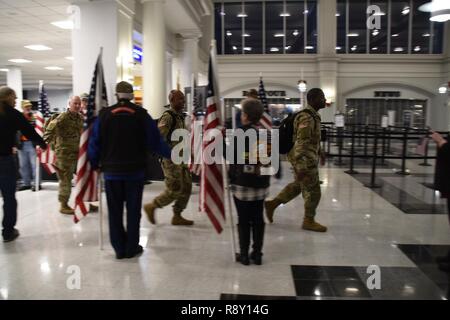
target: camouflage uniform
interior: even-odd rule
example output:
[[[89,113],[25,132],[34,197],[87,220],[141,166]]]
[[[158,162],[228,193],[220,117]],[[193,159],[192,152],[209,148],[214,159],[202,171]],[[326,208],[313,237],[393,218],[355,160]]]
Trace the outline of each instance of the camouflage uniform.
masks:
[[[305,212],[305,217],[314,218],[316,214],[316,209],[319,203],[321,196],[320,184],[318,172],[318,166],[320,157],[321,125],[321,119],[319,113],[309,106],[307,108],[314,114],[314,118],[308,112],[301,112],[296,118],[294,122],[294,145],[288,155],[288,160],[291,163],[295,173],[295,181],[286,186],[275,198],[282,203],[286,203],[293,199],[303,192]],[[297,173],[301,171],[305,172],[305,176],[301,182],[297,178]]]
[[[188,166],[185,164],[176,165],[170,159],[162,159],[162,168],[164,173],[166,189],[164,192],[154,199],[154,203],[157,207],[161,208],[168,205],[174,201],[173,209],[174,215],[179,215],[186,207],[191,194],[192,184],[192,178]],[[169,136],[171,129],[185,129],[185,123],[182,115],[171,109],[170,111],[166,111],[161,117],[158,123],[158,127],[161,134],[169,145],[172,148],[180,142],[171,141]],[[173,123],[173,114],[176,120],[175,126]]]
[[[55,119],[50,122],[47,127],[44,136],[44,140],[50,144],[56,155],[56,165],[59,182],[59,196],[58,198],[60,202],[66,204],[69,200],[71,192],[71,182],[76,168],[78,156],[80,139],[83,125],[83,117],[78,113],[68,111],[61,114]]]

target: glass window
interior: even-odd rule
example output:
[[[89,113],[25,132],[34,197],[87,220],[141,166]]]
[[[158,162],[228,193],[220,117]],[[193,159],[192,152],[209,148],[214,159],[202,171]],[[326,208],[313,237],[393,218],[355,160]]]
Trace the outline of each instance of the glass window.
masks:
[[[415,0],[414,2],[413,9],[414,13],[413,18],[412,41],[412,53],[417,54],[430,53],[430,44],[431,36],[433,32],[430,29],[430,25],[431,25],[429,20],[430,16],[430,12],[423,12],[417,9],[421,6],[429,1],[428,0]]]
[[[337,3],[336,20],[337,18],[337,39],[336,52],[339,53],[345,53],[346,51],[346,0],[338,0]]]
[[[284,10],[284,6],[283,2],[277,1],[279,2],[266,2],[266,10],[265,8],[266,16],[266,53],[273,54],[278,54],[283,53],[283,47],[285,34],[284,33],[284,24],[282,15]]]
[[[225,15],[224,20],[225,54],[242,54],[243,50],[242,43],[242,3],[225,3],[224,10]]]
[[[315,1],[306,1],[306,9],[304,12],[305,17],[307,21],[307,40],[306,53],[317,53],[317,5]]]
[[[367,27],[366,23],[367,19],[367,0],[352,0],[349,6],[349,28],[347,36],[348,40],[349,49],[348,53],[366,53],[367,33]]]
[[[410,1],[402,1],[392,0],[391,7],[391,53],[398,54],[404,54],[408,53],[409,21],[409,17],[411,14]]]
[[[244,5],[245,15],[246,13],[247,17],[243,18],[245,32],[243,42],[244,40],[245,47],[244,54],[263,54],[263,35],[262,2],[246,2]]]
[[[215,38],[217,46],[217,50],[218,54],[224,54],[222,46],[222,3],[215,3]]]
[[[387,14],[388,10],[388,5],[387,0],[380,0],[376,1],[371,1],[369,5],[377,5],[380,9],[379,17],[380,21],[380,29],[369,30],[370,33],[369,38],[370,39],[369,46],[369,52],[375,54],[387,54],[387,36],[388,18]]]
[[[432,33],[433,41],[433,49],[432,53],[435,54],[441,54],[443,53],[444,23],[438,22],[434,22],[433,25],[433,35]]]
[[[286,2],[286,10],[285,14],[286,18],[286,53],[304,53],[304,42],[305,38],[304,15],[305,6],[303,1],[298,1],[294,2]]]

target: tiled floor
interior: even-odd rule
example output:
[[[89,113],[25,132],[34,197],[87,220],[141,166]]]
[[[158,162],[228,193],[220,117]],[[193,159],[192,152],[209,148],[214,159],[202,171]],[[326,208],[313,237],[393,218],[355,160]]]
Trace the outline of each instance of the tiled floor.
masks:
[[[99,214],[92,214],[75,226],[71,218],[59,214],[55,184],[46,183],[42,192],[23,191],[18,193],[19,207],[18,227],[22,236],[13,243],[0,243],[0,299],[226,299],[247,298],[318,299],[316,287],[320,282],[320,299],[364,299],[368,298],[441,299],[445,288],[436,282],[427,268],[434,263],[428,259],[425,264],[411,258],[401,245],[450,245],[450,230],[447,215],[406,214],[352,177],[344,173],[345,169],[330,167],[321,169],[322,190],[323,194],[317,216],[318,221],[330,227],[327,233],[319,234],[301,230],[303,200],[299,198],[277,209],[274,224],[267,225],[262,266],[242,266],[233,260],[229,224],[221,235],[216,234],[206,216],[197,212],[199,187],[195,187],[185,216],[195,220],[194,227],[175,227],[170,225],[171,207],[157,211],[158,226],[151,226],[143,216],[141,228],[141,243],[146,250],[140,258],[117,261],[109,244],[105,219],[105,250],[99,250]],[[376,291],[365,288],[368,265],[378,265],[381,269],[381,291]],[[68,290],[73,274],[68,273],[70,265],[79,267],[81,278],[81,290]],[[272,181],[271,195],[275,195],[291,178],[290,170],[284,167],[284,179]],[[156,182],[145,187],[144,201],[150,200],[163,189],[163,183]],[[432,168],[417,167],[418,173],[430,173]],[[397,274],[405,275],[403,281]]]

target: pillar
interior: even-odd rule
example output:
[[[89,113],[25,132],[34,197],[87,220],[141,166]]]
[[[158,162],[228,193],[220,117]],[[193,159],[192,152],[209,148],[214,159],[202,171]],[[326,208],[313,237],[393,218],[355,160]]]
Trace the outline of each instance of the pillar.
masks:
[[[7,79],[7,86],[13,89],[16,93],[17,98],[16,103],[16,108],[20,110],[21,110],[21,103],[23,99],[23,93],[22,76],[22,72],[21,68],[13,66],[8,66]]]
[[[198,80],[199,50],[199,40],[202,35],[199,31],[195,30],[187,30],[179,32],[183,38],[183,47],[181,61],[182,65],[181,82],[181,87],[183,91],[185,87],[190,87],[191,85],[192,74],[194,74],[196,80]]]
[[[143,106],[148,109],[153,118],[159,118],[165,110],[164,107],[168,102],[167,98],[168,94],[168,90],[166,86],[166,27],[165,23],[164,0],[142,0],[143,6]]]
[[[72,4],[78,8],[79,20],[80,23],[75,25],[72,35],[73,77],[73,91],[76,96],[84,92],[89,92],[95,68],[95,64],[101,48],[103,48],[103,55],[102,60],[109,105],[116,102],[115,95],[115,86],[117,82],[123,80],[130,81],[132,57],[132,37],[134,9],[134,1],[130,0],[123,0],[119,2],[115,1],[85,2],[86,1],[76,1]]]

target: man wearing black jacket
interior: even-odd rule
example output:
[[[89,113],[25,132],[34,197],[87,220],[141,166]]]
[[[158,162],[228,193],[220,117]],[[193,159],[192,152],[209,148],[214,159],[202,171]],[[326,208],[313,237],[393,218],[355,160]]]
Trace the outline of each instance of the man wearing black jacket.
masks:
[[[144,249],[139,244],[139,234],[147,152],[154,152],[170,159],[171,151],[160,135],[156,124],[144,108],[136,105],[130,101],[134,98],[132,85],[126,82],[119,82],[116,87],[117,104],[103,109],[94,124],[93,131],[89,140],[88,157],[91,164],[94,169],[100,168],[104,175],[109,215],[110,239],[116,254],[116,259],[132,258],[142,253]],[[124,205],[126,205],[127,214],[126,219],[127,225],[125,230],[123,222],[123,213]]]
[[[38,145],[43,149],[47,148],[46,144],[43,140],[20,112],[14,108],[17,97],[14,90],[5,86],[0,88],[0,188],[3,198],[3,209],[4,213],[2,225],[3,225],[2,235],[5,243],[15,240],[19,235],[19,231],[14,228],[17,220],[17,202],[15,197],[16,185],[16,172],[17,170],[13,154],[13,148],[15,144],[17,131],[21,131],[24,136]]]

